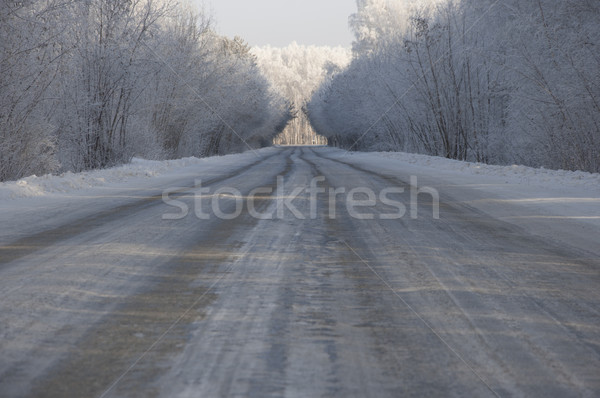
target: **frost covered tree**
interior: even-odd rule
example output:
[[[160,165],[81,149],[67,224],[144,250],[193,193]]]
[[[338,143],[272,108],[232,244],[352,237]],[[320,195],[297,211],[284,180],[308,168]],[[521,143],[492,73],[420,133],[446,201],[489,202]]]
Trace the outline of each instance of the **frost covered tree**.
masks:
[[[260,68],[270,81],[274,90],[288,100],[291,105],[296,116],[289,124],[284,132],[275,139],[274,143],[283,145],[306,144],[325,144],[326,140],[321,136],[316,135],[305,112],[305,105],[327,75],[345,67],[349,63],[350,54],[347,49],[340,47],[302,46],[295,42],[284,48],[274,48],[269,46],[253,48],[252,52],[256,57]]]
[[[84,2],[76,2],[71,5],[69,18],[65,22],[66,30],[63,41],[64,46],[71,49],[57,88],[61,102],[60,111],[56,118],[59,128],[59,138],[62,149],[60,162],[69,169],[78,170],[111,166],[128,160],[136,143],[132,127],[134,115],[139,112],[137,100],[145,89],[144,79],[149,71],[147,61],[149,57],[146,39],[159,29],[157,22],[167,11],[167,5],[157,6],[150,0],[93,0]]]
[[[600,28],[596,22],[600,17],[600,4],[586,0],[480,1],[389,2],[384,0],[360,0],[358,12],[349,19],[356,38],[353,48],[353,60],[348,68],[323,84],[308,104],[309,115],[318,132],[327,136],[332,144],[355,150],[400,150],[424,153],[458,159],[500,163],[518,162],[534,166],[599,171],[600,135],[599,107],[600,69],[597,47],[600,42]]]
[[[0,180],[13,179],[27,175],[57,170],[59,166],[56,157],[56,142],[54,134],[55,126],[51,125],[50,114],[52,108],[49,103],[50,87],[57,76],[64,51],[55,42],[56,31],[53,27],[66,5],[60,2],[19,1],[0,0]]]
[[[153,111],[148,113],[150,128],[157,136],[166,157],[205,156],[260,147],[270,144],[273,137],[283,129],[291,117],[288,105],[283,98],[270,91],[266,79],[259,71],[254,57],[241,38],[229,39],[219,36],[212,31],[209,21],[186,11],[174,16],[160,39],[153,45],[156,67],[144,100],[147,108]]]
[[[510,141],[525,149],[513,148],[518,160],[555,168],[600,171],[600,53],[597,48],[600,44],[600,5],[597,1],[575,0],[555,1],[540,0],[527,4],[515,1],[503,7],[509,21],[507,33],[512,45],[507,49],[506,65],[512,82],[507,124]]]
[[[273,92],[243,40],[221,37],[211,29],[210,18],[186,5],[162,0],[90,0],[73,2],[61,0],[32,0],[17,2],[2,0],[0,10],[0,180],[15,179],[27,175],[69,170],[73,171],[110,166],[126,162],[136,155],[154,159],[220,154],[268,145],[293,117],[289,105],[282,97]]]

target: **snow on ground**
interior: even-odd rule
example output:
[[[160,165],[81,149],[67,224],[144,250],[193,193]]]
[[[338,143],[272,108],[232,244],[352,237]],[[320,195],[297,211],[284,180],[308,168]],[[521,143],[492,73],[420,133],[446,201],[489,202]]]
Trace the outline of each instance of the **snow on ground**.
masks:
[[[532,233],[563,242],[600,256],[600,174],[575,171],[539,169],[516,165],[508,166],[498,166],[465,162],[430,156],[395,152],[367,153],[335,151],[327,155],[341,161],[353,163],[370,170],[400,176],[407,182],[410,175],[417,176],[420,188],[425,185],[435,188],[449,200],[480,210],[494,217],[518,226]]]
[[[384,158],[397,160],[418,166],[424,166],[447,172],[459,172],[463,174],[474,176],[492,176],[504,178],[506,183],[531,184],[542,187],[576,187],[590,189],[595,188],[600,193],[600,174],[596,174],[579,171],[551,170],[540,168],[533,168],[519,165],[501,166],[467,162],[431,156],[406,153],[386,152],[375,154]]]
[[[75,173],[69,172],[59,175],[30,176],[16,181],[0,183],[0,200],[7,200],[46,196],[53,196],[73,193],[96,187],[101,187],[127,183],[135,184],[141,181],[171,173],[175,173],[179,170],[204,164],[208,164],[218,158],[200,158],[191,157],[176,160],[156,161],[133,158],[130,164],[112,168]],[[232,158],[233,154],[222,158]]]
[[[464,205],[470,206],[539,234],[562,238],[571,235],[569,243],[585,240],[588,249],[600,246],[600,174],[531,168],[522,166],[498,166],[458,161],[423,155],[390,152],[378,153],[347,152],[330,148],[320,148],[319,151],[329,157],[356,164],[371,170],[401,176],[407,181],[410,175],[418,176],[420,186],[428,185]],[[179,179],[211,176],[256,161],[256,154],[250,151],[243,154],[199,159],[193,158],[165,161],[153,161],[134,159],[131,164],[104,170],[65,174],[57,176],[28,177],[17,181],[0,183],[0,219],[5,227],[0,235],[0,240],[24,228],[24,224],[47,222],[53,214],[59,223],[59,207],[78,204],[69,210],[72,218],[82,214],[84,208],[91,212],[93,207],[109,206],[121,200],[126,196],[144,195],[148,190],[168,187]],[[277,148],[258,150],[259,156],[265,156]],[[38,214],[44,208],[44,219]]]
[[[123,166],[100,170],[96,170],[77,173],[67,172],[60,175],[30,176],[19,180],[0,184],[0,200],[36,197],[59,193],[70,193],[84,189],[107,185],[119,182],[125,182],[135,179],[153,177],[166,173],[174,169],[198,164],[203,160],[196,158],[187,158],[160,162],[134,158],[131,163]]]
[[[238,161],[244,161],[248,158],[265,155],[274,149],[268,148],[257,151],[248,151],[242,154],[236,154],[203,158],[192,157],[173,160],[157,161],[133,158],[131,163],[113,168],[94,170],[77,173],[68,172],[58,175],[30,176],[16,181],[0,182],[0,201],[39,197],[59,197],[69,194],[79,193],[86,194],[91,189],[101,187],[116,187],[120,185],[126,185],[130,187],[139,186],[141,182],[150,182],[152,177],[156,177],[181,174],[204,167],[217,166],[235,166]]]
[[[459,161],[424,155],[393,152],[369,153],[347,152],[332,150],[330,154],[340,159],[355,160],[369,159],[375,162],[375,166],[382,165],[384,159],[397,161],[425,171],[430,170],[440,177],[469,177],[480,183],[482,179],[488,182],[491,176],[513,186],[517,185],[534,186],[546,189],[565,191],[586,191],[600,197],[600,174],[577,171],[539,169],[516,165],[508,166],[499,166]],[[112,168],[75,173],[69,172],[59,175],[30,176],[19,180],[0,183],[0,201],[72,193],[92,188],[127,183],[134,185],[153,177],[176,173],[192,166],[209,165],[217,161],[221,164],[236,160],[237,155],[228,155],[223,157],[200,158],[191,157],[176,160],[156,161],[134,158],[130,164]]]
[[[33,176],[14,181],[0,182],[0,243],[7,243],[24,236],[59,226],[86,216],[149,196],[160,194],[165,189],[191,185],[197,179],[201,180],[223,175],[255,162],[259,159],[277,151],[276,147],[243,153],[205,158],[186,158],[177,160],[157,161],[135,159],[129,164],[113,168],[58,175]]]

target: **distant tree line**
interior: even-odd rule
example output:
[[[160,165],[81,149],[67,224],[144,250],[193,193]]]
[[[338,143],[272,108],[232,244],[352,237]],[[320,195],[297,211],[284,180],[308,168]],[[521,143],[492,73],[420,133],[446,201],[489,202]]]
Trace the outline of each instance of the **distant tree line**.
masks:
[[[274,143],[282,145],[315,144],[327,144],[326,138],[315,133],[306,114],[305,106],[314,92],[328,75],[347,66],[350,61],[350,50],[340,47],[306,46],[293,43],[284,48],[276,48],[268,46],[253,48],[251,52],[257,56],[258,65],[271,82],[276,92],[281,95],[292,104],[296,116],[288,125],[284,131],[275,138]]]
[[[390,2],[383,0],[358,0],[358,12],[349,19],[356,38],[353,47],[353,60],[348,68],[330,77],[315,94],[307,107],[311,122],[318,132],[328,137],[331,144],[351,150],[398,150],[423,153],[463,160],[498,163],[511,163],[596,172],[600,172],[600,23],[600,2],[596,0],[494,0],[430,1],[425,6],[423,1]]]
[[[127,162],[134,156],[157,159],[220,154],[268,145],[293,116],[290,104],[271,90],[248,47],[241,39],[229,39],[215,34],[206,15],[167,1],[145,0],[0,0],[0,180],[16,179],[26,175],[107,167]]]

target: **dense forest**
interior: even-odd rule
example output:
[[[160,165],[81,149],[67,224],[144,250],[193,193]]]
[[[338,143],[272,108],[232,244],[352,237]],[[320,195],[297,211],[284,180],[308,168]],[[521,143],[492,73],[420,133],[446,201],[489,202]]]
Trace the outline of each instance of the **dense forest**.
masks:
[[[16,179],[26,175],[99,168],[127,162],[134,156],[156,159],[219,154],[268,145],[292,117],[292,106],[273,91],[258,67],[249,47],[240,39],[230,39],[216,35],[206,14],[175,3],[146,0],[91,0],[81,1],[53,0],[0,0],[0,154],[0,180]]]
[[[416,152],[456,159],[504,164],[517,163],[533,166],[599,172],[600,165],[600,2],[596,0],[519,0],[405,1],[359,0],[357,13],[349,19],[354,34],[353,59],[348,68],[331,76],[314,95],[308,106],[310,119],[317,132],[328,137],[330,144],[351,150],[384,150]]]

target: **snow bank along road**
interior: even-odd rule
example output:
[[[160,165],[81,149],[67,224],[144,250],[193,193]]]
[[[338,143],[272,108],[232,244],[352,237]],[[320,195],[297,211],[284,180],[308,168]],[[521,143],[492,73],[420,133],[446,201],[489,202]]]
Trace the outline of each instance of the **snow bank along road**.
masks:
[[[107,188],[69,199],[15,203],[15,214],[0,209],[4,221],[0,238],[0,396],[94,397],[331,396],[536,396],[541,397],[600,396],[600,255],[598,245],[598,197],[566,196],[561,200],[544,197],[536,202],[560,204],[558,208],[531,207],[535,200],[521,192],[509,199],[510,184],[483,183],[468,175],[451,177],[433,168],[411,166],[370,155],[346,155],[330,148],[275,148],[234,157],[235,162],[200,164],[194,173],[158,178],[129,189]],[[373,203],[354,209],[373,218],[351,217],[342,193],[361,186],[357,199],[366,200],[368,190],[377,194]],[[439,219],[434,218],[435,196],[422,192],[411,215],[411,174],[417,175],[419,183],[439,190]],[[253,208],[243,205],[237,217],[215,217],[212,206],[229,215],[252,198]],[[406,211],[401,219],[381,217],[402,210],[389,201],[402,202]],[[162,190],[174,187],[171,206],[162,202]],[[386,204],[379,195],[386,188],[403,188],[405,193],[389,192]],[[308,189],[315,176],[322,192],[312,197]],[[339,190],[335,204],[330,199],[330,188]],[[294,209],[279,206],[285,198]],[[574,216],[567,209],[586,209]]]

